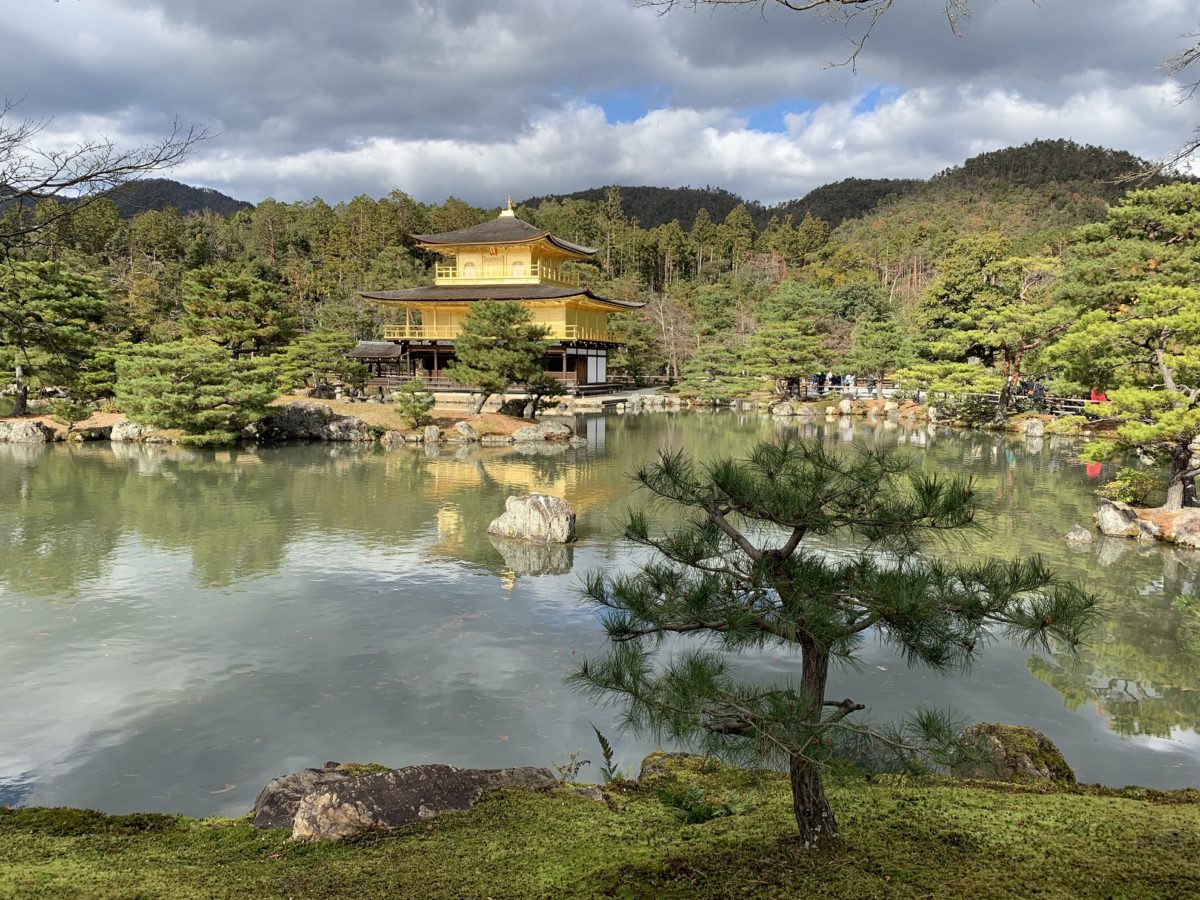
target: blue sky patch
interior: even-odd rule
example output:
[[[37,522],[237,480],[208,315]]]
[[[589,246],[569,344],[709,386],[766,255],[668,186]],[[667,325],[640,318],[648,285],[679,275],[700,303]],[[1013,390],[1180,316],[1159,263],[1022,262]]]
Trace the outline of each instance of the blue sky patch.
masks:
[[[789,114],[801,114],[815,109],[819,104],[800,98],[786,98],[767,104],[752,107],[737,111],[746,119],[749,128],[756,131],[782,133],[787,131],[785,116]]]
[[[874,111],[881,102],[889,102],[902,95],[905,91],[897,86],[882,84],[873,87],[862,96],[852,109],[855,116],[862,115]]]
[[[605,113],[606,119],[610,124],[625,123],[636,121],[652,110],[663,108],[669,105],[669,90],[664,86],[649,86],[638,88],[623,88],[591,96],[587,99],[602,107]]]

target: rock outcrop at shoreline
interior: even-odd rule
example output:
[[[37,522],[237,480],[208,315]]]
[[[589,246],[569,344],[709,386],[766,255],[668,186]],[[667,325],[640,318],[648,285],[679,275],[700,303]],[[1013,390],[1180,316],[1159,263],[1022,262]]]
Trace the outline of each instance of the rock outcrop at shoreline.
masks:
[[[961,736],[962,742],[975,748],[982,758],[961,761],[951,768],[956,777],[1012,782],[1033,781],[1048,781],[1066,784],[1075,784],[1075,775],[1058,748],[1045,734],[1032,728],[998,723],[977,723],[966,727]]]
[[[354,767],[328,763],[321,769],[308,769],[272,780],[257,798],[251,813],[251,823],[260,828],[291,827],[293,839],[316,841],[345,838],[367,831],[388,830],[432,817],[444,811],[471,809],[486,792],[513,787],[550,791],[558,783],[546,768],[464,769],[438,764],[389,769],[381,766]],[[356,769],[374,770],[359,774]]]
[[[1130,537],[1145,541],[1161,541],[1200,550],[1200,509],[1194,508],[1171,510],[1156,508],[1142,509],[1117,501],[1100,499],[1094,518],[1098,528],[1104,535]]]
[[[0,442],[19,444],[36,444],[45,443],[53,439],[52,433],[38,420],[16,420],[5,422],[0,420]]]
[[[368,442],[374,440],[374,436],[365,422],[358,417],[337,415],[327,404],[310,401],[298,401],[272,408],[268,415],[249,429],[248,437],[254,440],[266,442],[300,440],[331,442]]]

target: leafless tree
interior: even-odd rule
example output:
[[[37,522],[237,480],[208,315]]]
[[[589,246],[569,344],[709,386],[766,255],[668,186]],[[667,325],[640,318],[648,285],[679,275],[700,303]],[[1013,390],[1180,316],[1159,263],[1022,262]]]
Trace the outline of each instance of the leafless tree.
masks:
[[[1200,60],[1200,30],[1183,35],[1184,39],[1190,42],[1186,48],[1174,56],[1168,59],[1164,67],[1167,74],[1171,76],[1179,75],[1187,70],[1190,77],[1196,70],[1188,68]],[[1159,170],[1171,170],[1200,153],[1200,125],[1197,125],[1188,141],[1159,165]],[[1179,99],[1180,104],[1193,100],[1200,89],[1200,78],[1182,84]]]
[[[123,148],[107,137],[101,136],[64,148],[45,148],[37,140],[50,124],[50,119],[14,119],[16,103],[6,97],[0,107],[0,209],[16,204],[27,209],[42,200],[58,197],[84,202],[138,176],[172,167],[182,161],[195,144],[208,136],[206,128],[197,125],[185,126],[176,120],[167,136],[151,143],[131,148]],[[37,231],[50,227],[55,222],[55,216],[38,219],[31,214],[0,217],[0,256],[29,241]],[[72,204],[66,204],[59,216],[69,214]]]

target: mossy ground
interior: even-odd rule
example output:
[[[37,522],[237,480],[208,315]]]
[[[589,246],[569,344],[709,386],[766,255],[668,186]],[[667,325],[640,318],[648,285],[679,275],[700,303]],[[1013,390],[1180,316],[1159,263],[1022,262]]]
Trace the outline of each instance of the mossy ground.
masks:
[[[684,767],[641,783],[622,783],[606,788],[607,805],[564,791],[547,796],[517,790],[489,795],[473,810],[393,832],[331,844],[293,843],[287,831],[256,831],[243,820],[197,820],[168,816],[105,816],[78,810],[0,810],[0,897],[372,897],[429,898],[622,897],[1179,897],[1200,895],[1200,791],[1167,793],[924,781],[848,784],[831,790],[844,838],[820,851],[804,851],[796,842],[785,780],[707,767]],[[735,815],[684,825],[655,795],[665,781],[679,785],[699,784],[715,797],[732,801]]]

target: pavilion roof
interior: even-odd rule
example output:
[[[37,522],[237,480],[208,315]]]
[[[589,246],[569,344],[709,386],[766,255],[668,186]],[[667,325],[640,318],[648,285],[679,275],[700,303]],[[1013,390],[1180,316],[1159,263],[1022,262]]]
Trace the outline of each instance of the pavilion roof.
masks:
[[[594,248],[588,248],[557,237],[512,215],[508,210],[496,218],[484,223],[453,231],[435,234],[412,234],[415,240],[434,249],[441,246],[524,244],[543,240],[566,252],[581,256],[592,256],[598,251]]]
[[[359,292],[359,296],[367,300],[395,302],[465,302],[483,300],[549,300],[575,298],[584,298],[619,309],[634,309],[642,307],[643,303],[606,298],[593,294],[590,290],[574,287],[543,284],[525,285],[433,286],[399,290],[369,291]]]
[[[345,354],[349,359],[364,359],[373,360],[396,359],[403,357],[403,347],[399,344],[389,341],[359,341],[356,346]]]

